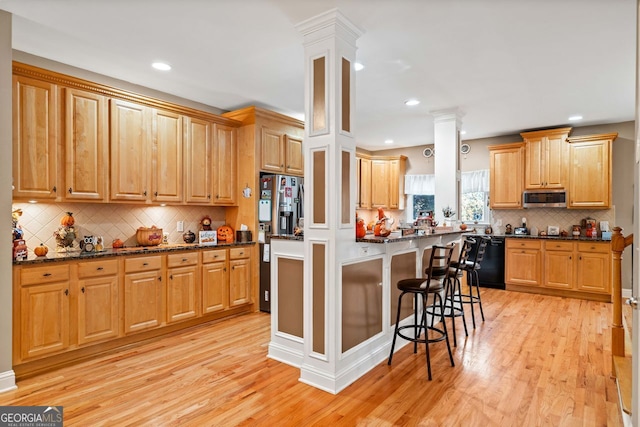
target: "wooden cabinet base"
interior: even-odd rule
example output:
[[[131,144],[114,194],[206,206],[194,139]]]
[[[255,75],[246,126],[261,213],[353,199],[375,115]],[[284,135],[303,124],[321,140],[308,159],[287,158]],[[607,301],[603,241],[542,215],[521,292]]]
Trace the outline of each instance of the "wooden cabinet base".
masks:
[[[84,360],[115,352],[125,348],[149,342],[163,336],[192,327],[196,327],[227,319],[233,316],[254,312],[254,304],[246,304],[221,312],[211,313],[195,319],[187,320],[175,324],[171,324],[158,329],[141,332],[136,334],[115,339],[98,344],[87,346],[45,358],[19,364],[13,366],[16,378],[20,380],[42,373],[77,363]]]
[[[531,286],[527,286],[510,284],[506,284],[506,290],[547,295],[582,299],[605,302],[611,302],[611,295],[609,294],[594,293],[571,290],[554,289],[545,287],[537,286],[533,287]]]

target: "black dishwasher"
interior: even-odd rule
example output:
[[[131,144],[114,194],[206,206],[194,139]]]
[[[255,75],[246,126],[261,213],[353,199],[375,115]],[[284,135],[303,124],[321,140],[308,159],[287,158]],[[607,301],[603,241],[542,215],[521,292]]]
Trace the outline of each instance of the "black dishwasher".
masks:
[[[476,242],[473,246],[469,257],[469,261],[475,259],[478,245],[481,237],[490,237],[491,240],[486,249],[484,258],[480,264],[480,268],[478,271],[480,286],[490,288],[505,289],[505,277],[504,273],[505,265],[505,236],[481,235],[470,235],[469,237],[474,238]]]

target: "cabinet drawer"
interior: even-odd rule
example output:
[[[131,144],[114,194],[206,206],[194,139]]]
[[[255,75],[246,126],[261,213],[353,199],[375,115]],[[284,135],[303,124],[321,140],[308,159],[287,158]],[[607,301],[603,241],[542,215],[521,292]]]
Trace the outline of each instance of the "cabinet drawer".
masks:
[[[23,268],[21,275],[21,285],[30,285],[65,281],[69,281],[69,264],[63,265],[56,265],[37,267]]]
[[[569,241],[546,241],[545,244],[545,250],[572,251],[573,251],[573,247],[574,243]]]
[[[184,252],[186,253],[172,254],[167,255],[167,265],[169,268],[190,265],[196,265],[198,260],[198,252]]]
[[[531,239],[507,239],[506,244],[507,248],[530,249],[541,249],[541,240]]]
[[[229,253],[230,259],[237,259],[248,258],[249,256],[250,251],[248,247],[243,247],[239,248],[233,248],[229,250]]]
[[[78,262],[78,278],[85,278],[97,276],[115,275],[118,271],[118,263],[116,259],[110,260],[104,260],[84,262]]]
[[[208,250],[202,252],[202,263],[204,264],[208,263],[226,261],[226,249],[221,249],[219,250]]]
[[[578,251],[583,252],[602,253],[606,253],[610,252],[610,243],[583,242],[578,242]]]
[[[162,263],[160,254],[159,256],[142,257],[134,258],[129,258],[125,259],[125,272],[128,273],[133,272],[137,272],[161,269]]]

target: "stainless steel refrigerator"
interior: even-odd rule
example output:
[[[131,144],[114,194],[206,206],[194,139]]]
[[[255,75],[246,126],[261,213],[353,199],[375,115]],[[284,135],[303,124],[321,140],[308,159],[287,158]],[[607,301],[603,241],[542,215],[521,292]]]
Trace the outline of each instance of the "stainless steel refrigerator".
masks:
[[[260,180],[260,197],[258,202],[260,261],[260,311],[270,312],[271,289],[270,280],[270,245],[271,235],[294,235],[294,228],[300,224],[300,219],[304,217],[303,207],[304,191],[303,178],[294,176],[282,175],[261,175]]]

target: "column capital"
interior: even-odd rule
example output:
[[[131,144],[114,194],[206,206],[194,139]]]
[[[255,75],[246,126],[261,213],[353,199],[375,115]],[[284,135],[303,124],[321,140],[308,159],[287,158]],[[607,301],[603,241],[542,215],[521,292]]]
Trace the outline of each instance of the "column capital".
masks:
[[[453,121],[455,121],[458,128],[462,123],[462,118],[465,114],[456,107],[454,108],[435,110],[429,112],[434,118],[434,123]]]
[[[364,34],[364,30],[359,27],[351,21],[337,9],[330,10],[301,22],[296,25],[296,29],[304,36],[304,46],[332,37],[337,37],[352,44],[355,48],[355,43],[358,38]]]

